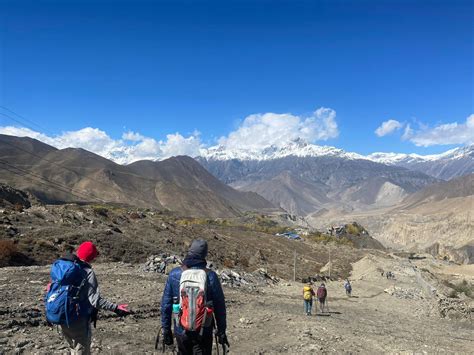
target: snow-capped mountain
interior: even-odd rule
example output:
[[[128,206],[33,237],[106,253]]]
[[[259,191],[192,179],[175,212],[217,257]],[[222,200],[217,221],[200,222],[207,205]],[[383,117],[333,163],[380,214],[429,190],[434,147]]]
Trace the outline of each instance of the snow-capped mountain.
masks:
[[[223,161],[228,160],[257,160],[257,161],[278,159],[290,156],[301,157],[337,157],[347,159],[367,159],[359,154],[345,151],[336,147],[328,146],[321,146],[308,143],[300,138],[292,141],[280,146],[272,145],[258,149],[254,148],[244,149],[230,149],[220,145],[206,149],[201,150],[201,157],[210,160],[219,160]]]
[[[401,166],[412,170],[421,171],[432,176],[445,180],[449,180],[456,177],[474,173],[474,144],[469,146],[461,147],[449,150],[443,153],[434,155],[403,154],[389,153],[374,153],[366,157],[370,160],[388,165]]]
[[[256,192],[275,204],[294,214],[308,215],[325,208],[363,209],[378,206],[388,206],[400,202],[406,195],[415,191],[438,180],[423,173],[372,161],[364,156],[333,147],[313,145],[299,139],[279,146],[273,145],[259,149],[226,149],[223,145],[205,150],[196,159],[209,171],[220,180],[240,190]]]
[[[227,161],[231,160],[242,161],[270,161],[292,156],[302,158],[328,157],[339,158],[347,160],[369,160],[374,162],[392,166],[398,166],[425,173],[434,177],[446,180],[474,172],[474,145],[452,149],[440,154],[428,155],[377,152],[366,156],[352,152],[347,152],[341,149],[330,146],[321,146],[308,143],[302,139],[297,139],[281,145],[271,145],[261,148],[244,148],[232,149],[221,145],[201,150],[200,155],[200,160],[213,161]]]
[[[402,201],[406,196],[442,179],[449,179],[474,172],[474,146],[454,149],[438,155],[426,155],[386,153],[376,153],[366,156],[329,146],[320,146],[308,143],[300,138],[280,145],[271,145],[262,148],[230,149],[224,146],[217,146],[202,150],[200,156],[196,158],[204,167],[220,180],[240,190],[257,192],[268,200],[292,213],[303,215],[308,215],[323,209],[342,208],[348,210],[355,210],[394,205]]]
[[[444,160],[457,160],[465,158],[470,156],[474,158],[474,144],[469,146],[461,147],[452,149],[440,154],[428,155],[411,154],[397,153],[385,153],[381,152],[373,153],[367,156],[368,159],[378,162],[391,165],[395,165],[403,163],[413,163]]]

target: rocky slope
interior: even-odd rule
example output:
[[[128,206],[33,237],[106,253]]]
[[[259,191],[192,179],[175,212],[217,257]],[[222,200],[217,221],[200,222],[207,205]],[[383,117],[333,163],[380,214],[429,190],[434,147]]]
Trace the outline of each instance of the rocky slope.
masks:
[[[309,221],[316,225],[327,224],[329,220],[338,223],[353,220],[357,220],[369,229],[373,236],[387,246],[409,248],[416,250],[421,250],[425,249],[440,257],[445,257],[450,260],[463,263],[474,263],[473,251],[474,239],[474,173],[449,181],[429,186],[407,197],[402,203],[395,207],[375,210],[359,213],[344,214],[339,211],[326,211],[321,214],[312,216]]]
[[[31,207],[30,196],[23,191],[15,189],[7,185],[0,183],[0,207],[15,207],[18,209],[27,208]]]

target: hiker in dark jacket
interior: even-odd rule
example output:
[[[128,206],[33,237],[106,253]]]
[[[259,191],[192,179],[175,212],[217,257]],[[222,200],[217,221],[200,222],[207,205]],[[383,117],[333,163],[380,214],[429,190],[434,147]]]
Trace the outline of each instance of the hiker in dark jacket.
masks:
[[[164,343],[167,345],[173,345],[173,337],[171,329],[172,323],[172,317],[173,299],[179,299],[180,283],[181,276],[184,270],[189,269],[202,269],[207,271],[207,290],[206,299],[208,303],[211,302],[214,310],[217,332],[217,339],[220,344],[228,345],[226,333],[226,310],[224,294],[219,280],[217,275],[214,271],[206,270],[207,263],[205,259],[207,255],[208,247],[207,242],[203,240],[194,240],[190,248],[186,257],[183,261],[183,266],[173,269],[169,274],[163,294],[161,305],[161,319]],[[213,326],[203,327],[202,332],[186,331],[179,322],[175,322],[174,329],[179,354],[184,355],[198,354],[211,355],[213,342]]]
[[[344,285],[344,286],[346,293],[347,296],[351,297],[352,287],[351,283],[350,283],[349,279],[346,279]]]
[[[105,299],[101,296],[96,276],[90,264],[98,255],[96,247],[92,242],[88,241],[80,245],[75,254],[68,254],[63,259],[79,263],[85,272],[87,279],[85,285],[80,292],[80,299],[88,299],[89,308],[86,316],[78,319],[77,321],[69,325],[61,325],[62,332],[70,348],[70,354],[85,355],[90,354],[91,338],[91,316],[98,310],[106,310],[114,312],[120,316],[125,316],[129,314],[129,310],[127,308],[128,304],[115,304]]]

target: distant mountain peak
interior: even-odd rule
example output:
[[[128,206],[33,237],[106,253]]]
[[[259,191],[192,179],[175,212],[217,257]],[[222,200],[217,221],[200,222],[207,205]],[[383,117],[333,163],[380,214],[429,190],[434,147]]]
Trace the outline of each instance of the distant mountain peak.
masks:
[[[414,154],[396,153],[387,153],[379,152],[373,153],[367,156],[367,159],[377,162],[386,164],[391,165],[395,165],[403,163],[417,163],[438,161],[447,160],[455,160],[470,157],[474,158],[474,144],[456,148],[455,148],[439,154],[425,155]]]
[[[282,158],[289,156],[306,157],[321,157],[325,156],[338,157],[348,159],[366,159],[365,157],[356,153],[347,152],[341,149],[330,146],[321,146],[309,143],[305,140],[301,138],[297,138],[282,144],[274,144],[259,148],[228,148],[222,145],[215,146],[210,148],[201,150],[201,157],[210,160],[261,160],[270,160]]]

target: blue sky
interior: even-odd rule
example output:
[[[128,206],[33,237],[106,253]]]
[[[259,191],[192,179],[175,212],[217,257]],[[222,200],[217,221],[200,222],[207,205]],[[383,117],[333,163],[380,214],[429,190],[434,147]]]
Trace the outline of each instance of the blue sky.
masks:
[[[156,140],[166,140],[168,134],[178,133],[187,138],[197,130],[201,144],[215,144],[219,138],[241,131],[247,116],[261,113],[289,114],[300,119],[303,127],[307,118],[318,120],[313,112],[322,107],[334,110],[337,134],[309,135],[318,144],[326,144],[365,154],[376,151],[413,152],[424,154],[441,152],[460,144],[471,142],[472,126],[466,119],[474,113],[473,62],[474,17],[472,1],[191,1],[4,1],[0,2],[0,103],[39,125],[31,127],[49,137],[89,127],[96,128],[116,141],[128,130]],[[373,133],[382,123],[391,119],[399,123],[387,126],[382,138]],[[19,125],[6,117],[0,115],[0,126]]]

